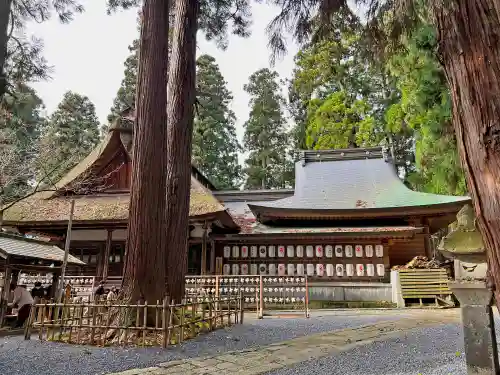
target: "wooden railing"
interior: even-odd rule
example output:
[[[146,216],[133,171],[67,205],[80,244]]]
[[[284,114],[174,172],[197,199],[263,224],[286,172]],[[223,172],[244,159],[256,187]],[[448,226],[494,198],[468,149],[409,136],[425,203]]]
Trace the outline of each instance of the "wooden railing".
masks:
[[[38,330],[38,339],[78,344],[103,345],[138,345],[145,346],[160,345],[164,348],[171,344],[175,344],[203,333],[234,324],[243,323],[244,314],[242,296],[213,298],[210,296],[193,299],[189,302],[174,304],[167,298],[154,304],[143,303],[134,305],[100,302],[96,301],[85,303],[45,303],[33,305],[25,331],[25,339],[30,339],[33,330]]]

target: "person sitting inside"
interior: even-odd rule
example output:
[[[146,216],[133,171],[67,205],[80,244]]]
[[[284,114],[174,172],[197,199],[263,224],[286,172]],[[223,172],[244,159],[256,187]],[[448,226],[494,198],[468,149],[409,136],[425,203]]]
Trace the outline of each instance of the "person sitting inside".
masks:
[[[100,300],[104,295],[106,291],[105,292],[104,283],[105,282],[101,281],[96,289],[95,288],[94,294],[94,298],[98,300]]]
[[[41,299],[45,297],[45,290],[42,286],[41,282],[37,281],[36,283],[35,281],[34,287],[31,291],[31,295],[36,303],[40,303]]]
[[[9,307],[17,306],[18,310],[18,314],[16,324],[14,328],[19,328],[23,326],[26,320],[29,316],[31,307],[34,301],[31,295],[27,289],[21,286],[14,284],[10,284],[10,290],[14,295],[12,303],[9,304]]]

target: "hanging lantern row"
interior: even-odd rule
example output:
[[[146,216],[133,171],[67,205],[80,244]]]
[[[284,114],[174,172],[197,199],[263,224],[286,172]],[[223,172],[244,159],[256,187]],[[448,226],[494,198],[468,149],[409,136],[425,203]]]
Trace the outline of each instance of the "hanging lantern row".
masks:
[[[237,275],[236,277],[228,277],[220,278],[219,281],[220,284],[240,284],[244,283],[246,284],[257,283],[261,282],[259,277],[241,277],[241,275]],[[282,278],[263,278],[263,283],[305,283],[305,278],[301,277],[286,277]],[[206,284],[216,284],[217,280],[216,278],[193,278],[189,277],[185,279],[187,284],[199,284],[197,283]]]
[[[250,264],[250,274],[254,275],[258,274],[272,276],[278,275],[279,276],[290,276],[297,275],[302,276],[306,274],[309,276],[335,276],[339,277],[348,276],[354,276],[356,269],[356,276],[375,276],[375,269],[378,277],[383,277],[385,274],[385,264],[345,264],[325,264],[288,264],[286,267],[285,264],[259,264]],[[224,275],[236,275],[247,275],[249,271],[248,264],[224,264],[223,269]]]
[[[384,250],[383,245],[367,245],[363,247],[363,245],[355,245],[353,250],[353,245],[335,245],[335,247],[331,245],[324,246],[318,245],[314,246],[310,245],[304,246],[300,245],[296,246],[290,245],[285,247],[284,245],[276,246],[240,246],[224,246],[223,253],[225,259],[234,258],[264,258],[287,257],[291,258],[294,257],[303,258],[305,249],[305,257],[311,258],[316,257],[320,258],[325,257],[329,258],[338,257],[366,257],[370,258],[375,256],[380,258],[384,256]]]

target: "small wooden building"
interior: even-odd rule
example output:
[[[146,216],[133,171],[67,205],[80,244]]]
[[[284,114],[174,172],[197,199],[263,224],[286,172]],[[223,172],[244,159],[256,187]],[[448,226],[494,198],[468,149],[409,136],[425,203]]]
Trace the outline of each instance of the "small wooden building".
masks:
[[[368,148],[325,151],[304,151],[296,165],[295,189],[286,190],[215,192],[216,196],[223,202],[241,228],[240,233],[215,235],[217,267],[222,274],[257,274],[281,276],[296,275],[308,275],[311,287],[311,299],[362,301],[360,300],[391,300],[389,267],[407,262],[417,255],[435,256],[429,235],[449,224],[463,205],[471,200],[467,197],[447,196],[417,192],[407,188],[398,176],[395,167],[382,148]]]
[[[71,198],[76,199],[71,238],[71,254],[85,262],[83,267],[70,267],[67,274],[80,275],[90,275],[105,279],[111,276],[117,277],[122,275],[129,210],[131,170],[132,132],[131,122],[124,117],[117,121],[103,140],[88,156],[65,175],[56,185],[54,191],[41,192],[17,203],[4,213],[4,225],[14,227],[20,232],[42,234],[63,245],[68,221]],[[190,254],[189,271],[197,273],[208,271],[202,265],[201,258],[209,259],[210,253],[208,232],[218,233],[237,232],[239,228],[224,207],[211,193],[212,184],[193,166],[191,181],[190,226]]]

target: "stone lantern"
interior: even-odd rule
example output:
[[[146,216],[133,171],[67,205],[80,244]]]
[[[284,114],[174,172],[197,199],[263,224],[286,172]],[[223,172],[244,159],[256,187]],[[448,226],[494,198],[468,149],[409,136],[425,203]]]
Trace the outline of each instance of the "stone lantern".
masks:
[[[492,309],[491,305],[492,299],[492,291],[486,284],[487,270],[486,255],[481,235],[476,226],[474,211],[470,205],[465,205],[457,215],[457,221],[451,224],[449,233],[440,242],[438,249],[446,258],[454,260],[455,280],[450,282],[450,288],[460,303],[461,308],[466,360],[469,375],[490,374],[498,374],[500,370]]]

